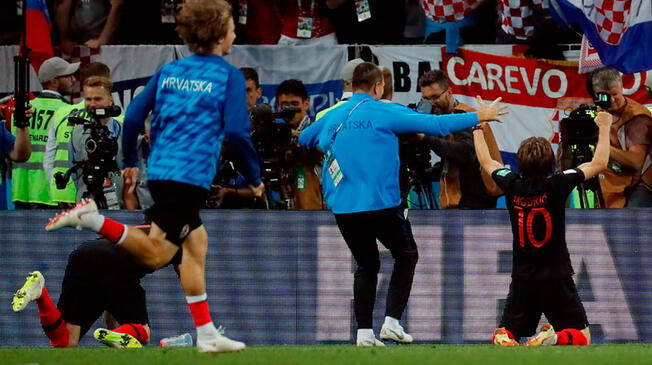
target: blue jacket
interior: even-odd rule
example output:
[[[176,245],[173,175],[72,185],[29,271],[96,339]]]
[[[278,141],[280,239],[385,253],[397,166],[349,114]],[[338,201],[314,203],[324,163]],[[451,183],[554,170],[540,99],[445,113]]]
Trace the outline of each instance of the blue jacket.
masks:
[[[430,135],[443,136],[469,128],[478,122],[477,113],[445,115],[434,115],[419,113],[401,105],[377,101],[365,93],[356,93],[351,99],[341,106],[332,110],[302,132],[299,137],[299,144],[307,148],[319,147],[322,151],[327,152],[334,134],[340,124],[343,124],[334,141],[332,150],[340,166],[344,177],[336,188],[328,171],[327,161],[323,165],[322,180],[324,195],[328,205],[335,214],[352,213],[379,210],[399,206],[401,201],[398,174],[400,163],[398,153],[398,135],[408,133],[424,133]]]
[[[170,180],[198,186],[208,190],[217,170],[222,141],[226,137],[234,148],[240,152],[242,171],[249,184],[257,186],[261,181],[257,154],[250,139],[249,117],[246,107],[246,96],[245,81],[241,72],[217,55],[202,56],[194,55],[163,66],[150,80],[145,88],[130,104],[125,116],[123,140],[125,167],[132,167],[138,164],[137,144],[138,134],[144,132],[144,122],[149,112],[153,113],[151,128],[151,153],[148,159],[148,180]]]

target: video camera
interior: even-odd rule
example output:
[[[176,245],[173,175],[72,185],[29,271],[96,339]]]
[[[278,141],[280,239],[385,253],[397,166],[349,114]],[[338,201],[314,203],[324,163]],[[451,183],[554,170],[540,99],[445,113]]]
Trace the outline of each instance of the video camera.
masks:
[[[292,127],[288,122],[301,110],[297,107],[286,107],[277,112],[273,111],[270,105],[260,104],[253,107],[250,111],[250,117],[252,124],[252,141],[260,159],[261,177],[265,185],[265,190],[267,197],[268,209],[291,209],[293,204],[293,197],[291,189],[293,178],[291,162],[286,159],[287,152],[293,150],[292,135]],[[215,184],[226,184],[231,178],[234,173],[233,169],[223,168],[217,174],[214,180]],[[233,166],[234,156],[230,156],[229,149],[225,148],[222,155],[221,166]],[[210,206],[214,204],[209,201],[206,205]],[[278,119],[284,120],[284,122],[278,121]]]
[[[610,109],[611,103],[611,99],[608,93],[598,92],[594,101],[595,105],[581,105],[570,113],[568,117],[562,119],[560,122],[561,142],[565,145],[593,145],[597,143],[599,131],[599,127],[595,124],[594,119],[598,111],[598,107],[604,110]]]
[[[108,127],[102,124],[101,118],[115,117],[121,115],[121,107],[115,106],[100,108],[87,108],[85,114],[89,117],[82,117],[83,111],[78,111],[72,116],[68,117],[68,125],[82,125],[85,132],[90,130],[90,136],[86,138],[84,145],[87,157],[73,166],[64,173],[60,172],[53,175],[58,189],[65,189],[71,176],[76,170],[81,169],[83,180],[87,187],[87,195],[96,200],[100,208],[107,208],[103,185],[110,172],[119,171],[117,163],[115,158],[118,152],[118,142],[117,137],[112,137]]]
[[[291,126],[286,122],[294,118],[295,114],[301,110],[297,107],[289,107],[282,109],[278,112],[273,112],[271,106],[264,104],[260,104],[253,107],[250,112],[250,116],[252,123],[252,139],[257,149],[261,148],[268,149],[281,145],[290,145],[292,136],[291,131]],[[286,123],[277,122],[277,119],[283,119]]]
[[[399,137],[399,157],[401,164],[399,170],[399,183],[403,202],[406,203],[409,192],[412,188],[417,193],[419,200],[419,206],[423,206],[421,201],[427,201],[429,207],[435,207],[436,203],[434,200],[431,188],[432,182],[439,180],[441,171],[441,163],[431,165],[431,150],[430,146],[426,141],[416,138],[416,135],[404,135]],[[422,113],[429,114],[433,114],[434,109],[431,103],[425,100],[421,100],[417,103],[407,105],[409,108]]]

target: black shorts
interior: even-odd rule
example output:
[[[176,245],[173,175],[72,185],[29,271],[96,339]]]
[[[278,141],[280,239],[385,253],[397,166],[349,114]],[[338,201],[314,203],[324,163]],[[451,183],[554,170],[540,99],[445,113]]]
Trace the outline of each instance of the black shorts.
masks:
[[[588,326],[586,313],[573,280],[570,276],[569,278],[544,281],[533,281],[513,279],[510,288],[503,314],[499,327],[504,327],[514,334],[517,339],[534,335],[542,314],[546,316],[549,323],[558,331],[569,328],[582,330]]]
[[[204,206],[208,196],[209,191],[198,186],[173,181],[161,180],[151,181],[151,179],[148,184],[154,204],[147,212],[152,221],[166,233],[166,239],[180,247],[189,233],[202,225],[202,223],[199,212]]]
[[[85,334],[105,310],[111,313],[117,322],[121,324],[131,323],[140,324],[149,324],[146,302],[146,294],[140,283],[140,279],[147,271],[130,262],[126,256],[120,254],[111,243],[104,240],[84,244],[70,255],[62,285],[62,291],[57,305],[65,321],[81,327],[80,338]]]

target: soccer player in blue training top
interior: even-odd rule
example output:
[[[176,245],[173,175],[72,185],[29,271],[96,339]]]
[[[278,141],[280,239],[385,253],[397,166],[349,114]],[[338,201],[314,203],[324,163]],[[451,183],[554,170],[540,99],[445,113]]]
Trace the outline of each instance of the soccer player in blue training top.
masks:
[[[41,325],[52,346],[57,347],[76,347],[79,341],[105,310],[121,325],[113,330],[99,328],[94,331],[94,338],[107,346],[121,348],[138,348],[149,342],[150,333],[145,291],[140,284],[140,279],[154,270],[146,268],[133,260],[106,239],[85,242],[70,254],[63,279],[59,300],[56,307],[45,286],[44,276],[38,271],[31,272],[23,286],[14,295],[12,305],[14,312],[23,311],[32,300],[36,302]],[[180,254],[172,260],[175,267],[179,262]]]
[[[385,321],[380,332],[381,339],[389,339],[403,343],[411,343],[413,339],[399,323],[408,301],[418,258],[418,253],[409,222],[402,209],[398,178],[399,163],[398,148],[398,135],[406,133],[423,133],[440,136],[469,128],[480,121],[498,120],[505,107],[496,105],[499,100],[491,104],[482,103],[477,113],[434,115],[415,112],[403,106],[379,101],[384,91],[383,72],[373,63],[361,63],[354,70],[352,82],[354,95],[345,103],[330,111],[300,134],[298,143],[307,148],[319,147],[326,155],[322,178],[325,198],[335,217],[339,229],[357,264],[354,280],[354,307],[357,324],[357,346],[384,346],[375,336],[372,324],[372,314],[376,295],[377,277],[380,266],[379,254],[376,239],[389,249],[395,261],[388,292]]]
[[[598,143],[592,160],[577,167],[553,175],[554,157],[552,147],[546,138],[530,137],[522,142],[517,152],[517,160],[520,174],[515,173],[491,158],[480,126],[473,130],[475,149],[481,166],[490,174],[505,194],[511,220],[513,237],[513,258],[512,281],[499,328],[494,331],[492,344],[506,346],[517,346],[520,338],[534,335],[542,312],[550,323],[542,325],[539,334],[526,342],[525,346],[552,345],[586,345],[590,343],[590,334],[587,318],[572,277],[573,271],[565,239],[565,206],[567,198],[574,187],[593,177],[606,168],[609,158],[609,132],[612,116],[605,112],[599,112],[595,118],[599,131]],[[555,333],[555,328],[563,330]]]
[[[250,130],[246,102],[245,80],[241,72],[221,58],[230,52],[235,36],[230,4],[223,0],[198,0],[183,4],[176,20],[178,33],[194,55],[164,66],[153,76],[141,94],[129,105],[124,124],[123,145],[125,157],[125,184],[134,186],[138,175],[137,136],[144,131],[144,123],[149,111],[154,115],[151,124],[151,153],[148,160],[148,183],[154,203],[149,213],[153,223],[149,235],[116,222],[99,214],[93,201],[83,201],[74,208],[53,218],[46,226],[47,231],[66,226],[91,229],[100,233],[147,266],[154,269],[165,266],[180,248],[184,256],[179,267],[180,279],[197,331],[197,349],[201,352],[221,352],[240,351],[245,348],[244,343],[228,339],[213,323],[209,310],[205,286],[205,259],[208,242],[207,232],[202,224],[199,212],[207,198],[212,180],[216,173],[222,140],[227,137],[231,146],[242,156],[242,172],[254,195],[261,196],[264,188],[260,178],[258,159],[250,137]]]

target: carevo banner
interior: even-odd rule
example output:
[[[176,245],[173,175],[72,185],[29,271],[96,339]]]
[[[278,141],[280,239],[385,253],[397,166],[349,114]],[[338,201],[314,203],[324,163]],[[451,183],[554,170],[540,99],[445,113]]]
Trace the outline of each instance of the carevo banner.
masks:
[[[558,108],[562,99],[571,99],[588,101],[590,97],[586,89],[585,76],[577,73],[577,66],[561,66],[533,59],[500,56],[496,56],[467,50],[461,50],[457,55],[443,54],[443,70],[447,73],[454,94],[470,96],[481,95],[484,100],[492,100],[498,97],[502,97],[504,103],[546,108]],[[624,94],[642,103],[647,103],[644,86],[644,75],[638,73],[631,75],[623,75]]]

